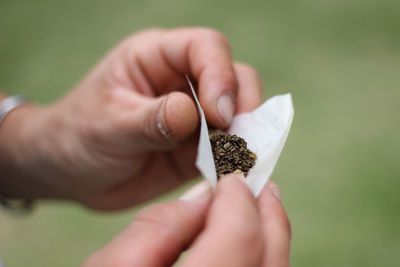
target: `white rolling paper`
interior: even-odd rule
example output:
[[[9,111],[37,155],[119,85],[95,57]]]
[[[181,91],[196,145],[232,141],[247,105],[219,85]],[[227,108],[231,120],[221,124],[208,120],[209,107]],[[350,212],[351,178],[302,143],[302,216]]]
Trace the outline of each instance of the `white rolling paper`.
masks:
[[[246,178],[247,184],[255,196],[259,194],[271,175],[278,160],[287,138],[293,118],[294,112],[292,101],[291,94],[285,94],[272,97],[252,112],[239,114],[234,117],[231,126],[228,130],[229,134],[234,134],[245,139],[249,149],[257,155],[257,159],[255,165],[249,172]],[[197,167],[205,178],[209,180],[214,187],[217,182],[217,177],[208,132],[208,128],[204,114],[192,84],[188,78],[189,83],[199,111],[201,122],[200,136],[196,162]]]

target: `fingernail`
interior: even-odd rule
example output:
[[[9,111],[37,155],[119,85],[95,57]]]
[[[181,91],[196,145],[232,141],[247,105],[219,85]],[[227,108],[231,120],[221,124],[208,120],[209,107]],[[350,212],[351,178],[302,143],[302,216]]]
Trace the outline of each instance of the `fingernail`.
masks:
[[[277,200],[281,201],[281,193],[279,188],[278,185],[273,182],[271,182],[270,181],[269,186],[274,196]]]
[[[230,125],[233,118],[234,112],[235,106],[234,108],[234,103],[231,96],[227,95],[223,95],[219,97],[217,104],[217,109],[220,115],[223,119],[226,124],[229,125]]]
[[[197,184],[184,193],[179,199],[185,201],[190,201],[194,200],[199,199],[206,196],[211,193],[211,184],[206,180]]]
[[[171,133],[166,123],[165,118],[165,107],[168,101],[168,98],[166,98],[161,105],[158,112],[156,120],[157,120],[157,127],[161,134],[167,138],[171,136]]]

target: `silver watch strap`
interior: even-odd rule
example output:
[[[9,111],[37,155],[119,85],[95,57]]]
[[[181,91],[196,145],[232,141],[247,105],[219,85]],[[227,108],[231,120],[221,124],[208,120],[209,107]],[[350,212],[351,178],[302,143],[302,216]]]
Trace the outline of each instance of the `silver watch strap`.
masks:
[[[0,102],[0,126],[5,119],[8,114],[13,110],[27,103],[28,99],[21,95],[14,95],[7,98]],[[32,209],[32,205],[33,201],[24,199],[18,200],[11,200],[7,199],[0,195],[0,206],[13,211],[16,213],[27,213]],[[0,266],[1,267],[1,261]]]
[[[4,120],[9,113],[16,108],[20,107],[21,106],[27,102],[27,98],[21,95],[16,95],[8,97],[1,102],[0,103],[0,126]]]

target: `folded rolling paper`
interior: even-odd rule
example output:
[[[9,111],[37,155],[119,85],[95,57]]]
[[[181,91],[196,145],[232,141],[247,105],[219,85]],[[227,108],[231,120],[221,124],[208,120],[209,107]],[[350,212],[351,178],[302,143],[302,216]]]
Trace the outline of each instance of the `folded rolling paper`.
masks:
[[[257,155],[257,159],[254,166],[249,172],[246,178],[247,184],[255,196],[259,194],[271,175],[281,153],[290,129],[293,118],[294,112],[291,95],[287,94],[272,97],[252,112],[239,114],[234,117],[228,133],[236,135],[246,140],[249,149]],[[204,113],[198,100],[196,93],[190,80],[188,79],[199,112],[201,123],[199,143],[196,162],[197,167],[205,178],[214,186],[217,184],[217,178],[211,146],[209,138],[208,129]]]

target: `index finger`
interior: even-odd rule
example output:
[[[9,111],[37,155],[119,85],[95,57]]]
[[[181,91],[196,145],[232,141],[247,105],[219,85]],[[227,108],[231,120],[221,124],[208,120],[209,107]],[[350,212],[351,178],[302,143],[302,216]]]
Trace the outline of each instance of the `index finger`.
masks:
[[[235,109],[235,105],[238,85],[233,66],[230,46],[228,40],[220,33],[215,30],[200,28],[194,29],[184,29],[172,31],[166,34],[165,41],[162,45],[168,60],[182,72],[188,71],[198,82],[199,93],[199,99],[201,103],[208,121],[216,127],[225,128],[230,125]],[[177,42],[182,48],[177,50]]]
[[[135,60],[139,66],[136,70],[142,71],[145,78],[157,92],[162,94],[188,87],[184,78],[187,73],[198,83],[198,93],[200,102],[204,110],[206,117],[210,124],[218,128],[226,128],[230,125],[235,109],[236,98],[238,85],[234,70],[231,56],[231,52],[228,40],[220,33],[214,30],[203,28],[183,28],[169,31],[158,30],[145,32],[136,36],[130,41],[131,45],[136,48]]]

